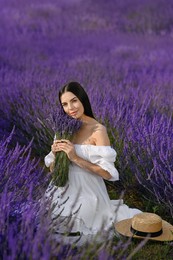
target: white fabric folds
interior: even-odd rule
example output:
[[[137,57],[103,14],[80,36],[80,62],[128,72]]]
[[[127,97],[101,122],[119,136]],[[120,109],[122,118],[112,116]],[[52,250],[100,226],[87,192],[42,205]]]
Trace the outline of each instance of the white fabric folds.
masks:
[[[123,204],[123,200],[110,200],[103,178],[91,172],[81,168],[75,164],[71,163],[69,169],[69,179],[67,185],[64,187],[55,187],[51,182],[46,192],[46,197],[51,198],[53,207],[52,214],[52,218],[56,219],[57,216],[62,218],[71,217],[69,222],[73,223],[71,231],[76,232],[78,231],[85,235],[94,234],[101,230],[108,230],[112,227],[114,223],[124,219],[133,217],[136,214],[142,212],[137,209],[130,209],[127,205]],[[111,174],[111,181],[115,181],[119,179],[119,175],[114,165],[116,157],[116,151],[109,146],[105,146],[83,145],[75,144],[76,153],[82,158],[93,163],[98,165]],[[48,168],[55,158],[55,157],[51,151],[45,158],[45,163]],[[67,225],[61,225],[61,231],[58,223],[57,225],[57,231],[62,233],[64,227],[65,233],[67,230]]]
[[[50,167],[51,163],[53,163],[55,159],[55,156],[52,151],[44,158],[44,160],[46,167]]]
[[[83,145],[81,146],[84,154],[83,156],[89,161],[94,164],[96,164],[100,166],[102,168],[110,173],[112,177],[109,181],[115,181],[119,180],[119,174],[117,170],[114,165],[114,163],[116,159],[117,154],[115,150],[109,146],[101,146],[87,145]],[[76,145],[77,149],[78,150],[80,146]]]

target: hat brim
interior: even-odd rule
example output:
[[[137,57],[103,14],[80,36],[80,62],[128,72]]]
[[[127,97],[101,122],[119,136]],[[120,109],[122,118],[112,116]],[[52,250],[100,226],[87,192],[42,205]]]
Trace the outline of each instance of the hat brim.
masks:
[[[130,219],[126,219],[119,222],[115,223],[115,230],[119,233],[124,236],[135,238],[143,239],[146,237],[138,236],[133,234],[130,229],[131,229],[132,218]],[[164,241],[172,241],[173,239],[173,226],[166,221],[162,220],[162,230],[163,230],[162,234],[156,237],[149,237],[147,238],[151,240]]]

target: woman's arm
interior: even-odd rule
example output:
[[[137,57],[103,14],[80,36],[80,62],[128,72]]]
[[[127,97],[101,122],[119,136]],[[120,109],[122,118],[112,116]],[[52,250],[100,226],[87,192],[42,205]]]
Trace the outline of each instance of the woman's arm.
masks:
[[[55,160],[54,162],[50,164],[50,172],[52,173],[54,169],[55,164]]]
[[[100,176],[105,179],[108,180],[112,178],[111,174],[107,171],[103,169],[99,166],[88,161],[87,161],[80,157],[76,155],[76,156],[72,161],[80,167],[89,171],[95,174]]]
[[[108,180],[112,178],[111,174],[107,171],[103,169],[98,165],[92,163],[78,156],[75,151],[74,146],[70,141],[66,140],[61,140],[64,142],[60,143],[59,141],[58,145],[57,143],[58,149],[65,151],[69,159],[80,167],[89,171],[95,174],[100,176],[105,179]],[[96,145],[101,146],[110,146],[110,142],[107,133],[106,128],[102,126],[101,128],[94,133],[94,138]]]
[[[84,158],[79,157],[75,152],[73,154],[73,145],[68,145],[64,143],[63,142],[63,147],[62,145],[59,147],[62,147],[57,149],[64,149],[64,151],[66,150],[67,155],[71,161],[78,165],[80,167],[96,174],[107,180],[113,177],[106,171],[99,166],[83,159]],[[54,162],[50,164],[50,172],[53,172],[54,168]],[[68,142],[68,140],[65,141]]]
[[[56,153],[60,151],[57,145],[60,140],[55,140],[52,145],[51,147],[51,151],[45,158],[45,162],[46,166],[50,168],[50,172],[53,172],[55,164],[55,159]]]

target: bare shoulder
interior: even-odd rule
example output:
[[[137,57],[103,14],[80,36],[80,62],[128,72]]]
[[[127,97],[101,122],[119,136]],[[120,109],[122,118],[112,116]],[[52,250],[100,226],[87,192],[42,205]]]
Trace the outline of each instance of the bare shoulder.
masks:
[[[105,126],[100,123],[97,122],[94,126],[94,131],[95,133],[100,132],[100,133],[103,132],[103,133],[106,132],[107,134],[107,130]]]
[[[106,127],[103,125],[97,122],[94,127],[93,135],[95,143],[95,144],[99,146],[99,145],[102,146],[108,146],[110,145],[110,141],[108,136]]]

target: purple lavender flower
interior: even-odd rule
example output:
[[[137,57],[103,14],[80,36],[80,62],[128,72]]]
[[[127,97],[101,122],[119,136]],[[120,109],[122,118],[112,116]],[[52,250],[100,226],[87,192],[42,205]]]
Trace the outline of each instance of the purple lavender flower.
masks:
[[[74,133],[78,131],[81,126],[82,122],[81,121],[71,117],[64,113],[63,109],[60,109],[56,111],[56,113],[50,115],[42,125],[46,128],[48,134],[49,133],[54,132],[54,140],[66,139],[71,140],[72,137]],[[56,186],[65,186],[68,180],[68,173],[70,161],[67,156],[65,152],[61,151],[62,152],[57,152],[56,155],[53,172],[52,175],[53,182],[54,182]]]

